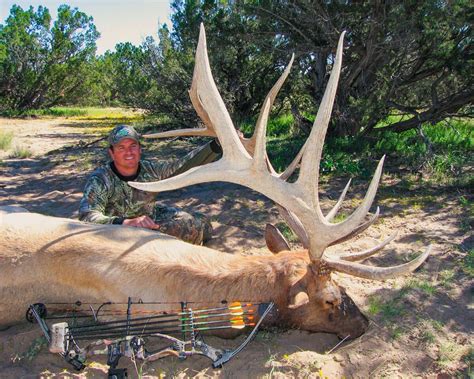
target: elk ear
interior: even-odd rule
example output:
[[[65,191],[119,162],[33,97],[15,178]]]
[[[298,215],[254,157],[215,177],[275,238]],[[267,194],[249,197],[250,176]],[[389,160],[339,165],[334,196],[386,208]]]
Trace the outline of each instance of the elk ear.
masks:
[[[305,305],[309,303],[309,296],[303,284],[300,281],[291,287],[288,302],[288,308],[293,309],[295,309]]]
[[[265,231],[265,238],[267,246],[270,251],[275,254],[281,251],[286,250],[290,250],[290,247],[284,236],[282,234],[275,226],[271,224],[267,224]]]

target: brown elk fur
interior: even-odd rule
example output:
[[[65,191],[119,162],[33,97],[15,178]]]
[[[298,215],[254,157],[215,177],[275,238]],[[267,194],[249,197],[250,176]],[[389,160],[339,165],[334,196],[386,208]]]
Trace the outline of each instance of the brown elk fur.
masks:
[[[367,326],[367,321],[343,290],[334,283],[328,275],[320,275],[312,271],[308,251],[292,252],[281,252],[275,255],[261,256],[249,256],[233,255],[185,243],[174,238],[154,231],[121,226],[87,224],[67,219],[51,217],[31,213],[0,212],[0,240],[2,248],[0,252],[0,326],[21,321],[29,304],[39,302],[73,302],[79,300],[85,302],[126,301],[128,296],[140,298],[145,301],[200,301],[204,302],[225,300],[274,301],[278,309],[276,323],[311,331],[326,331],[355,337],[364,332]]]

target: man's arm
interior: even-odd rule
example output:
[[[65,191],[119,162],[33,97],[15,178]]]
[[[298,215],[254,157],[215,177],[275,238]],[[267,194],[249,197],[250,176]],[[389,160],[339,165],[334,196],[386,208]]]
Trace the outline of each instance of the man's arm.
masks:
[[[107,216],[105,213],[107,205],[109,201],[109,191],[104,181],[100,176],[92,175],[87,182],[84,191],[83,197],[80,202],[79,217],[81,221],[83,221],[100,224],[121,224],[129,226],[146,228],[149,229],[159,229],[159,225],[154,222],[149,216],[145,215],[134,218],[124,219],[126,218],[115,216]]]
[[[79,220],[100,224],[120,224],[123,222],[123,218],[115,216],[107,216],[105,213],[106,206],[108,201],[108,190],[106,185],[102,179],[96,175],[92,175],[88,180],[84,189],[83,196],[80,202],[79,213]]]
[[[156,165],[154,164],[152,168],[154,179],[161,180],[180,174],[194,167],[212,162],[218,158],[222,154],[222,150],[219,144],[214,140],[206,144],[193,150],[185,156],[177,160]]]
[[[134,218],[124,219],[122,224],[127,226],[138,227],[146,228],[148,229],[159,230],[160,226],[160,225],[156,224],[151,217],[150,217],[146,215],[142,215],[144,216],[139,216]]]

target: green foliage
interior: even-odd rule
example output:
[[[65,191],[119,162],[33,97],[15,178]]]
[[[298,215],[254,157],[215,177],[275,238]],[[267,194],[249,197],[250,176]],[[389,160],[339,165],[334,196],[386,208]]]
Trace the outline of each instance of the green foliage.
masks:
[[[393,299],[386,301],[377,296],[373,296],[369,298],[369,304],[368,313],[373,316],[380,315],[382,319],[386,324],[397,318],[402,316],[406,313],[406,309],[404,307],[400,302],[400,295]],[[393,338],[397,337],[399,330],[393,330]]]
[[[436,287],[430,283],[426,281],[422,281],[414,279],[412,279],[405,285],[405,289],[416,289],[420,290],[426,294],[431,295],[435,294],[436,290]]]
[[[417,167],[421,169],[437,183],[450,182],[455,182],[461,185],[468,185],[473,180],[472,176],[463,175],[474,162],[472,154],[474,147],[474,123],[470,120],[460,120],[454,119],[431,126],[423,125],[424,140],[417,131],[412,130],[401,133],[383,133],[375,144],[374,150],[381,154],[388,154],[392,162],[409,167]]]
[[[104,72],[99,77],[110,78],[109,94],[113,100],[126,105],[140,108],[159,116],[167,116],[172,127],[180,126],[185,127],[195,126],[199,121],[190,101],[187,91],[191,84],[194,64],[194,54],[197,43],[200,23],[204,22],[206,26],[208,48],[213,74],[221,95],[233,120],[238,124],[243,120],[255,116],[267,92],[282,70],[281,62],[273,57],[273,36],[258,35],[260,24],[245,15],[241,5],[229,2],[201,1],[173,1],[171,5],[174,11],[172,15],[173,29],[171,33],[164,24],[159,28],[157,41],[149,36],[142,45],[137,47],[130,44],[120,44],[116,46],[116,51],[107,53],[98,59],[98,67]],[[263,54],[262,44],[268,44]]]
[[[324,146],[321,167],[322,173],[344,175],[366,178],[371,176],[376,163],[383,155],[387,155],[385,172],[392,167],[403,168],[423,172],[425,178],[439,184],[455,184],[461,186],[468,186],[474,179],[469,173],[469,169],[474,163],[472,152],[474,148],[474,125],[471,120],[460,119],[454,119],[447,122],[441,122],[433,126],[424,126],[423,130],[430,144],[431,154],[430,156],[426,142],[414,129],[402,133],[384,132],[376,139],[361,138],[348,136],[328,138]],[[294,158],[306,140],[306,136],[294,134],[294,119],[291,114],[283,114],[270,118],[267,136],[267,148],[269,157],[276,170],[280,172],[284,170]],[[255,119],[239,125],[239,129],[248,137],[253,133]],[[397,122],[396,118],[384,122]]]
[[[294,86],[297,91],[291,93],[292,100],[303,112],[316,109],[325,89],[337,39],[341,30],[347,30],[342,72],[329,134],[355,136],[360,133],[369,134],[394,108],[406,115],[405,119],[397,123],[391,123],[389,129],[400,131],[416,128],[424,122],[435,123],[454,114],[472,114],[473,88],[473,55],[468,47],[472,39],[472,16],[474,9],[471,2],[464,0],[445,2],[430,0],[415,2],[385,2],[376,7],[369,2],[318,2],[310,7],[303,1],[254,1],[248,9],[281,43],[279,49],[296,52],[299,71]]]
[[[440,283],[443,287],[448,288],[452,286],[454,281],[453,280],[455,276],[455,271],[452,269],[446,269],[439,272],[439,279]]]
[[[440,345],[439,350],[439,356],[437,361],[438,365],[442,366],[449,367],[452,362],[458,362],[467,348],[457,343],[449,342],[445,342]]]
[[[57,107],[52,107],[50,108],[40,109],[18,110],[11,110],[4,112],[4,115],[10,117],[39,117],[43,116],[62,117],[71,117],[85,115],[86,111],[81,108]]]
[[[474,249],[470,249],[467,253],[461,264],[462,268],[463,271],[467,274],[472,277],[474,277]]]
[[[32,154],[31,150],[25,147],[21,146],[15,146],[10,155],[11,158],[15,158],[22,159],[30,158],[32,155]]]
[[[377,296],[370,296],[368,300],[369,307],[368,308],[368,313],[373,316],[374,316],[380,313],[381,311],[382,303],[381,299]]]
[[[81,89],[89,71],[89,61],[93,59],[96,47],[95,42],[99,35],[90,17],[81,12],[77,8],[73,9],[66,5],[61,5],[58,9],[58,17],[51,27],[51,17],[47,8],[39,6],[36,12],[32,6],[27,10],[23,10],[20,6],[14,5],[11,9],[5,25],[0,26],[0,112],[12,110],[21,112],[26,110],[52,106],[57,104],[77,101],[81,93]]]
[[[275,225],[279,230],[288,242],[295,242],[295,243],[299,241],[298,237],[297,237],[289,226],[284,222],[280,222]]]
[[[278,172],[282,172],[288,166],[298,153],[307,138],[301,137],[289,138],[280,136],[275,138],[269,138],[267,142],[267,149],[269,158],[271,162],[274,167]]]
[[[247,119],[256,115],[261,106],[268,91],[281,73],[283,68],[282,63],[286,64],[290,56],[290,52],[286,52],[282,62],[278,54],[278,44],[274,36],[263,32],[264,26],[255,17],[248,13],[247,5],[242,2],[224,2],[208,0],[199,2],[189,0],[185,1],[178,0],[172,2],[173,16],[172,14],[173,30],[170,36],[172,44],[178,51],[192,55],[195,50],[198,37],[200,23],[204,23],[206,27],[207,43],[211,68],[216,84],[234,122],[238,124]],[[193,65],[183,67],[187,70],[192,69]]]
[[[267,137],[279,139],[277,138],[285,139],[293,137],[294,118],[292,114],[287,113],[285,114],[279,114],[269,119],[267,126]],[[247,136],[252,134],[256,123],[256,119],[250,119],[252,120],[242,122],[239,126],[240,131],[242,131]]]
[[[53,107],[52,108],[46,109],[41,113],[44,115],[59,117],[64,117],[83,116],[87,114],[87,113],[84,109],[78,108]]]
[[[34,117],[71,117],[86,120],[107,120],[110,122],[125,122],[142,120],[144,116],[143,112],[124,108],[108,107],[72,107],[68,106],[64,107],[59,106],[48,108],[34,110],[36,109],[29,110],[21,113],[21,116]],[[18,112],[11,112],[8,114],[12,117],[20,115]],[[152,122],[153,118],[147,118]]]
[[[334,218],[333,218],[331,222],[333,223],[337,223],[341,222],[347,218],[349,216],[346,213],[342,212],[338,212]]]
[[[5,132],[1,130],[0,131],[0,150],[8,150],[11,146],[12,141],[14,136],[12,132]]]
[[[474,122],[464,119],[453,119],[446,122],[441,122],[431,126],[427,125],[423,125],[423,132],[428,140],[433,144],[433,148],[441,147],[446,151],[470,150],[474,148]],[[381,135],[374,147],[379,151],[402,152],[407,158],[412,159],[427,153],[427,147],[425,142],[416,130],[412,130],[402,133],[385,132]],[[389,125],[388,121],[384,120],[383,124]],[[392,118],[391,122],[398,122]]]
[[[59,6],[57,19],[53,24],[48,9],[43,7],[24,9],[14,5],[4,25],[0,25],[0,113],[15,115],[33,109],[45,109],[57,105],[91,106],[96,105],[137,107],[169,120],[169,127],[197,125],[198,119],[188,97],[194,64],[194,57],[200,22],[206,25],[209,58],[216,84],[233,120],[237,125],[256,117],[268,91],[278,78],[294,51],[296,56],[292,71],[276,100],[268,130],[269,137],[278,139],[308,133],[311,118],[307,114],[315,114],[329,76],[338,33],[347,29],[342,73],[328,136],[350,136],[350,142],[359,143],[357,136],[377,133],[383,129],[399,132],[423,126],[425,135],[439,121],[456,114],[472,115],[473,85],[473,61],[469,43],[472,39],[472,5],[466,0],[443,2],[432,0],[405,3],[387,2],[375,8],[366,2],[324,2],[308,8],[304,2],[270,1],[223,2],[212,0],[176,0],[171,3],[173,28],[170,32],[165,25],[160,26],[157,40],[149,36],[139,47],[129,43],[118,44],[114,51],[95,58],[95,41],[99,35],[90,17],[66,5]],[[322,168],[328,172],[342,170],[354,175],[364,174],[365,164],[327,148]],[[439,153],[427,166],[434,172],[457,171],[464,161],[455,150],[452,154]],[[420,156],[420,146],[413,146],[412,153]],[[388,119],[395,108],[397,115]]]

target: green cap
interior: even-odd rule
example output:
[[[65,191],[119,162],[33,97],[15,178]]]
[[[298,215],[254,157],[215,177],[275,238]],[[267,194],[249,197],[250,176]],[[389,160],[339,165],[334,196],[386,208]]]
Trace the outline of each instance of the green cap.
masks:
[[[117,125],[110,133],[108,139],[109,144],[113,146],[114,145],[118,143],[122,140],[126,138],[129,138],[139,142],[140,136],[132,126],[126,125]]]

